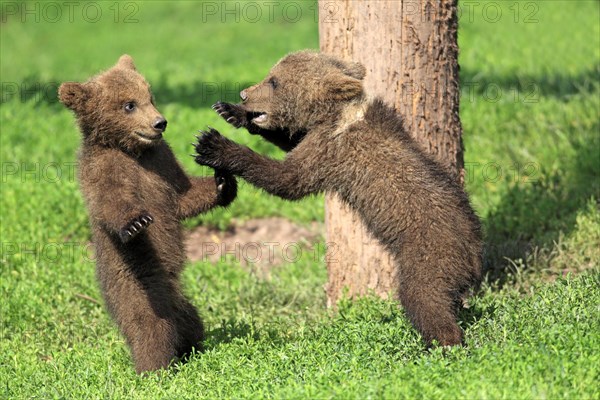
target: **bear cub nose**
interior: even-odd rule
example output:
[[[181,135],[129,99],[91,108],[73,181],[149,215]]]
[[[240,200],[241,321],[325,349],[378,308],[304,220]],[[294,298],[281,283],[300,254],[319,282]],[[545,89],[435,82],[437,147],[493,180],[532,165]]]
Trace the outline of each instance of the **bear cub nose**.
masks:
[[[153,125],[153,129],[158,132],[162,134],[165,130],[167,125],[167,120],[162,117],[160,117],[156,119]]]

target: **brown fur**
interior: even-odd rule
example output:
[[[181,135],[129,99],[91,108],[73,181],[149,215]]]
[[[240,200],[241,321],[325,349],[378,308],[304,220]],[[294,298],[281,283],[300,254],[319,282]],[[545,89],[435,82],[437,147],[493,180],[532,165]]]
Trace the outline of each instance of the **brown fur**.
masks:
[[[84,139],[79,156],[79,177],[81,189],[87,204],[97,255],[97,274],[107,307],[130,345],[137,373],[168,367],[171,361],[187,354],[194,348],[200,350],[204,334],[202,323],[195,308],[183,295],[179,278],[185,259],[180,220],[204,212],[217,205],[227,205],[236,195],[236,180],[227,174],[215,173],[217,179],[188,177],[179,165],[169,147],[162,137],[166,122],[156,109],[147,82],[136,70],[130,57],[125,54],[114,67],[84,83],[67,82],[59,88],[60,101],[74,111]],[[127,111],[124,106],[135,101],[135,110]]]
[[[225,138],[213,130],[204,134],[196,147],[198,163],[228,170],[272,194],[292,200],[323,191],[335,193],[359,213],[369,230],[391,252],[397,263],[398,295],[411,321],[429,345],[435,339],[442,345],[454,345],[462,342],[462,332],[455,320],[462,297],[480,280],[482,248],[480,224],[462,188],[409,137],[395,111],[378,99],[368,100],[361,84],[366,70],[358,63],[348,63],[311,51],[290,54],[274,66],[266,79],[242,92],[243,104],[217,103],[214,107],[226,120],[236,126],[244,126],[252,133],[259,134],[289,152],[283,161],[270,160]]]

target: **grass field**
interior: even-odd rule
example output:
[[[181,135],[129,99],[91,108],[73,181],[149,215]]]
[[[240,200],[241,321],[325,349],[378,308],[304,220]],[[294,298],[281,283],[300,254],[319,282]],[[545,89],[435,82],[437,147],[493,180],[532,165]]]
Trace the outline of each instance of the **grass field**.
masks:
[[[169,121],[167,139],[190,174],[207,173],[188,156],[195,131],[209,125],[262,153],[281,158],[283,153],[241,131],[232,131],[209,107],[218,99],[237,101],[239,90],[262,78],[274,62],[289,51],[319,47],[313,2],[234,3],[183,1],[123,2],[64,3],[1,2],[0,72],[2,84],[0,111],[1,200],[0,229],[0,398],[469,398],[559,398],[598,399],[600,370],[600,7],[598,1],[470,2],[471,8],[463,7],[459,36],[462,90],[461,109],[468,175],[467,188],[486,229],[486,281],[460,317],[468,345],[464,348],[426,350],[396,304],[374,298],[342,303],[337,313],[327,310],[322,286],[326,280],[325,264],[305,251],[300,260],[274,269],[267,280],[232,260],[189,263],[184,276],[186,292],[203,315],[208,328],[207,351],[160,376],[136,377],[124,342],[103,307],[89,254],[90,231],[74,173],[79,137],[72,115],[55,99],[58,82],[83,79],[113,64],[122,53],[130,53],[152,86],[159,108]],[[281,216],[302,224],[323,220],[321,195],[295,203],[282,201],[243,184],[234,206],[185,222],[189,228],[202,223],[220,228],[255,217]]]

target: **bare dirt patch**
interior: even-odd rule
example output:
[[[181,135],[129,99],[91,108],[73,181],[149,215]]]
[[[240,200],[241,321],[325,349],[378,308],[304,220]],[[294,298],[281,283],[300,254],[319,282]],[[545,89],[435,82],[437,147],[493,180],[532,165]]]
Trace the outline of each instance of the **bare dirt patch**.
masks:
[[[192,261],[207,261],[216,262],[223,258],[233,258],[245,266],[251,264],[266,272],[275,266],[298,260],[300,252],[313,250],[314,244],[324,238],[324,224],[315,222],[308,225],[300,225],[286,219],[285,218],[268,218],[254,219],[238,224],[234,223],[225,231],[221,231],[214,228],[201,226],[194,229],[187,234],[185,245],[188,259]]]

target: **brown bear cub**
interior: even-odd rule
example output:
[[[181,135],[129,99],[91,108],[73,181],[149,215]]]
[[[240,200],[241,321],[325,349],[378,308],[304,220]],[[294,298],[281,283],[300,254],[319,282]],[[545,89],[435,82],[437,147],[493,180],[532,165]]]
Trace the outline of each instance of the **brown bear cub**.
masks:
[[[67,82],[59,87],[59,100],[75,113],[83,138],[78,160],[80,186],[87,205],[96,250],[97,274],[107,307],[130,345],[137,373],[160,369],[191,352],[193,347],[200,351],[204,333],[203,325],[194,306],[183,296],[179,277],[186,259],[180,220],[204,212],[218,205],[227,206],[236,196],[236,180],[226,172],[215,171],[215,178],[188,177],[177,162],[171,149],[161,137],[168,123],[155,107],[149,85],[136,70],[132,58],[124,54],[115,66],[83,83]]]
[[[245,127],[252,133],[260,135],[289,152],[283,161],[268,159],[222,136],[215,129],[205,133],[198,139],[196,161],[200,164],[224,169],[277,196],[292,200],[323,191],[335,193],[359,213],[369,230],[393,255],[397,264],[398,295],[409,318],[428,344],[435,340],[442,345],[456,345],[462,343],[462,332],[456,321],[462,298],[481,278],[482,242],[480,224],[462,188],[412,140],[403,127],[401,118],[379,99],[367,99],[362,83],[366,68],[357,63],[349,63],[311,51],[302,51],[286,56],[274,66],[265,80],[241,92],[242,104],[216,103],[214,109],[235,127]]]

